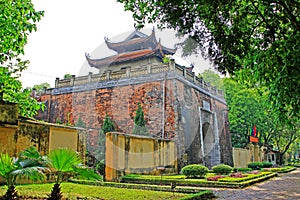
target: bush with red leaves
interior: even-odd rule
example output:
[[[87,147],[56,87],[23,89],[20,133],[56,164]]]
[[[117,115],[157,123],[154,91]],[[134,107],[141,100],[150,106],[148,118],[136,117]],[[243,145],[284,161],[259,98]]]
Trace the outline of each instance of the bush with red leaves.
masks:
[[[221,175],[217,175],[213,177],[208,177],[207,180],[210,181],[216,181],[221,178],[222,178],[226,177]]]

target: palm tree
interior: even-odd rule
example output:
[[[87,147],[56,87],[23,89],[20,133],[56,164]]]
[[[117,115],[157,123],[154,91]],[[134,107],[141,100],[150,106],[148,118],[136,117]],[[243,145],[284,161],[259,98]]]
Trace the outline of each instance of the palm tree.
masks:
[[[18,196],[15,187],[16,182],[17,178],[26,177],[30,180],[34,181],[41,180],[45,179],[44,171],[48,169],[47,166],[47,160],[39,154],[35,147],[30,147],[19,154],[19,158],[15,159],[11,157],[6,153],[0,153],[0,176],[6,180],[6,184],[8,188],[6,194],[2,197],[0,199],[7,200],[13,200],[18,199]]]
[[[57,172],[57,175],[56,180],[48,200],[58,200],[62,199],[62,194],[61,190],[60,185],[63,180],[63,173],[70,172],[76,173],[79,174],[84,177],[92,177],[99,180],[100,176],[91,170],[90,170],[82,165],[82,161],[80,158],[78,153],[71,149],[65,148],[58,148],[60,149],[55,149],[50,152],[49,157],[51,165],[51,168]]]
[[[50,162],[51,164],[51,168],[55,170],[57,174],[56,180],[48,200],[59,200],[62,198],[61,187],[60,189],[60,184],[62,181],[63,173],[68,172],[75,172],[74,168],[81,163],[81,160],[78,154],[73,150],[66,148],[60,148],[58,149],[52,150],[49,155]]]

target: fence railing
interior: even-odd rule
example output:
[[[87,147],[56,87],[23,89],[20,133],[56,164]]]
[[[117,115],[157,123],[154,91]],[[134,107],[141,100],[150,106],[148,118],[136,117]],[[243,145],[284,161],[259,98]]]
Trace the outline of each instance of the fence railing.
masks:
[[[89,74],[85,76],[75,77],[74,75],[70,78],[66,79],[62,79],[56,78],[55,84],[55,88],[69,87],[72,86],[81,85],[100,82],[104,81],[120,79],[124,78],[137,77],[141,76],[167,72],[172,71],[179,75],[183,77],[187,80],[197,85],[211,93],[221,97],[223,97],[223,91],[217,89],[213,86],[208,83],[206,83],[203,79],[196,76],[195,73],[188,70],[184,67],[174,64],[176,63],[172,60],[167,64],[157,64],[157,63],[150,65],[146,66],[142,66],[138,68],[133,69],[130,67],[117,71],[111,71],[109,70],[101,74],[94,74],[90,72]]]

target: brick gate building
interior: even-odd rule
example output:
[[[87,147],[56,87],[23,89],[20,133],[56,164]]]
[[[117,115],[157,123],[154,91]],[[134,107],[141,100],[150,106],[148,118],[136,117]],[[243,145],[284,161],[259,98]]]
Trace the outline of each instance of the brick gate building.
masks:
[[[137,31],[129,35],[124,41],[113,43],[105,39],[108,48],[114,50],[116,54],[107,58],[93,59],[86,53],[86,58],[91,68],[98,68],[99,73],[65,79],[56,79],[55,88],[49,89],[41,96],[41,100],[47,104],[44,112],[39,114],[39,118],[51,122],[58,122],[70,124],[75,124],[80,121],[84,123],[88,130],[87,141],[87,148],[92,154],[97,154],[99,131],[106,115],[110,116],[116,127],[117,131],[129,134],[133,131],[135,110],[140,102],[143,109],[150,138],[154,137],[176,141],[179,168],[187,164],[194,163],[204,164],[209,167],[221,163],[232,164],[232,150],[227,115],[227,106],[222,93],[199,78],[192,72],[190,67],[179,66],[173,59],[163,62],[165,56],[174,54],[176,50],[162,46],[160,42],[156,40],[154,29],[149,36]]]

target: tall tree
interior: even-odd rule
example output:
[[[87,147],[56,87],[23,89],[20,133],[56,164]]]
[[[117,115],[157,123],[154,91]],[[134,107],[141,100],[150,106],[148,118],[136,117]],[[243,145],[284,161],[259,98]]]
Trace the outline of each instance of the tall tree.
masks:
[[[36,84],[33,86],[33,90],[34,88],[37,94],[41,94],[44,90],[50,88],[50,84],[46,82],[40,84]]]
[[[106,119],[104,119],[102,128],[101,128],[105,136],[106,132],[107,133],[115,130],[115,127],[111,119],[107,114],[105,118]]]
[[[266,103],[263,98],[263,95],[259,93],[257,89],[249,89],[245,86],[240,84],[236,81],[230,78],[224,79],[225,92],[225,96],[227,104],[229,109],[228,116],[230,124],[230,130],[232,138],[232,143],[234,147],[239,147],[244,148],[249,142],[248,137],[250,133],[253,126],[255,125],[258,129],[261,134],[265,134],[273,125],[266,123],[268,118],[266,114],[268,108]]]
[[[274,148],[278,150],[279,154],[279,162],[277,162],[281,165],[283,165],[285,161],[284,159],[284,155],[290,150],[294,143],[295,145],[300,138],[300,135],[299,124],[293,127],[283,125],[279,123],[279,126],[275,127],[277,128],[273,130],[273,133],[271,139],[272,144]]]
[[[146,125],[146,122],[144,118],[144,113],[142,109],[142,107],[140,103],[138,103],[138,107],[136,111],[136,114],[134,118],[134,123],[133,134],[140,135],[147,135],[148,131],[145,125]]]
[[[36,11],[30,0],[2,0],[0,6],[0,23],[1,27],[0,32],[0,73],[1,77],[0,84],[0,100],[4,100],[12,102],[19,103],[20,109],[20,114],[27,117],[32,117],[36,114],[37,110],[41,108],[40,104],[30,97],[31,92],[27,89],[22,90],[22,84],[18,79],[22,71],[27,68],[29,61],[23,61],[19,56],[24,53],[24,47],[27,42],[27,38],[29,33],[36,30],[36,22],[40,20],[43,15],[43,11]]]
[[[220,90],[224,91],[224,87],[222,79],[217,73],[210,69],[206,69],[205,71],[204,69],[204,72],[198,75],[201,79],[202,77],[204,81],[209,83],[213,86],[214,86],[219,90]]]
[[[187,35],[194,40],[205,57],[211,59],[220,72],[233,74],[242,69],[244,74],[243,78],[256,84],[258,82],[268,87],[270,92],[269,99],[274,105],[273,109],[277,110],[282,120],[290,119],[296,119],[300,117],[300,104],[299,100],[300,88],[300,70],[299,66],[300,42],[300,0],[292,0],[288,1],[278,0],[264,0],[258,1],[236,0],[201,0],[197,1],[191,0],[184,1],[162,0],[116,0],[119,2],[124,3],[125,9],[133,12],[133,17],[138,24],[137,27],[141,27],[145,22],[156,23],[161,27],[173,28],[182,34]]]

